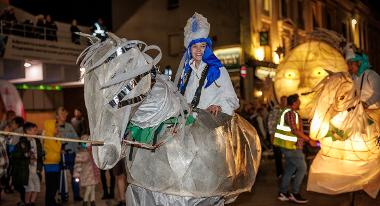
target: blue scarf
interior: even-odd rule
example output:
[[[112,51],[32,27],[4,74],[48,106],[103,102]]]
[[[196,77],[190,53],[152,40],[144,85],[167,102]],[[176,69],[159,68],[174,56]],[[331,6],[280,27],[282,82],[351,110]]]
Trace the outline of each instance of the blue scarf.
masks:
[[[179,89],[180,88],[181,93],[185,90],[185,78],[187,75],[191,70],[190,63],[191,58],[192,60],[191,50],[191,46],[197,43],[205,42],[207,44],[202,58],[202,61],[206,63],[208,67],[208,72],[206,78],[207,81],[205,85],[205,88],[209,87],[216,80],[220,77],[220,67],[222,67],[223,66],[219,59],[215,56],[211,48],[212,44],[211,40],[208,38],[200,38],[194,40],[190,42],[186,50],[184,55],[186,55],[185,59],[184,72],[183,76],[181,77]]]
[[[364,54],[361,54],[355,53],[355,57],[350,59],[349,61],[358,62],[360,62],[360,67],[358,68],[358,72],[357,76],[361,76],[361,74],[363,74],[365,70],[367,70],[371,67],[370,63],[369,65],[368,56]]]

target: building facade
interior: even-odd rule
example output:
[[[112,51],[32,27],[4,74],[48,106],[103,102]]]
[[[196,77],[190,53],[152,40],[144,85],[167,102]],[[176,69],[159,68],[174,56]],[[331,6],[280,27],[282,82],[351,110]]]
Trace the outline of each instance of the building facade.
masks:
[[[246,90],[244,95],[251,100],[257,98],[264,102],[269,102],[265,94],[272,91],[268,86],[271,81],[266,80],[267,77],[271,78],[276,67],[290,50],[304,41],[307,34],[318,28],[322,28],[332,30],[345,37],[348,42],[353,42],[358,49],[368,54],[372,65],[379,73],[380,62],[379,58],[376,58],[379,51],[379,40],[376,36],[380,30],[380,25],[378,20],[374,16],[369,7],[361,1],[353,0],[333,0],[329,1],[321,0],[247,0],[245,4],[250,6],[241,8],[241,13],[250,13],[242,18],[242,45],[244,56],[244,60],[253,71],[247,71],[256,77],[245,79]]]
[[[38,19],[45,21],[40,15],[36,16],[17,8],[6,5],[0,5],[0,79],[5,80],[14,84],[18,90],[26,113],[27,120],[35,122],[41,126],[43,122],[46,118],[55,118],[55,110],[57,107],[67,105],[67,101],[73,101],[73,99],[83,99],[83,93],[76,95],[65,93],[65,86],[74,86],[81,87],[83,92],[83,82],[80,81],[81,71],[75,60],[78,56],[88,44],[84,38],[74,42],[71,35],[70,24],[59,22],[55,22],[56,28],[54,31],[43,24],[38,24]],[[89,27],[81,26],[78,25],[80,31],[89,33]],[[84,101],[77,101],[77,107],[84,108]],[[1,95],[7,95],[7,91],[1,90]]]
[[[241,57],[240,36],[240,1],[232,0],[167,0],[157,0],[133,1],[113,0],[113,8],[114,30],[117,35],[129,39],[138,39],[150,44],[155,44],[161,48],[163,56],[159,64],[161,72],[170,67],[175,75],[184,51],[184,28],[188,20],[196,11],[206,17],[211,25],[209,37],[212,39],[214,52],[221,60],[229,71],[235,85],[239,90],[240,82],[239,74],[240,70],[240,66],[243,61]],[[128,12],[121,12],[122,8],[126,8],[129,2],[135,10]],[[119,20],[124,18],[124,23]]]

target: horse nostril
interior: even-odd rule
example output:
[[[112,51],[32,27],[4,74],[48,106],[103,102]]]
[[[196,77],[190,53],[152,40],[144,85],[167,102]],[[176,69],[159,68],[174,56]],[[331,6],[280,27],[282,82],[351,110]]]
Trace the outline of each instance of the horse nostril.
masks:
[[[102,147],[102,149],[104,153],[104,164],[108,165],[112,165],[116,163],[118,160],[119,155],[118,154],[116,146],[111,144],[107,144]]]

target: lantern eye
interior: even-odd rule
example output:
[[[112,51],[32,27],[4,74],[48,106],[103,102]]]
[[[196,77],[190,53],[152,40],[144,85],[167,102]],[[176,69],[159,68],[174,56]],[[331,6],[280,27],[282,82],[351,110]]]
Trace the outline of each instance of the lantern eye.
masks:
[[[288,71],[286,72],[285,72],[284,76],[286,77],[284,78],[291,79],[295,79],[296,77],[296,73],[293,71]]]
[[[313,71],[312,75],[315,77],[324,77],[328,75],[328,73],[322,68],[315,68]]]

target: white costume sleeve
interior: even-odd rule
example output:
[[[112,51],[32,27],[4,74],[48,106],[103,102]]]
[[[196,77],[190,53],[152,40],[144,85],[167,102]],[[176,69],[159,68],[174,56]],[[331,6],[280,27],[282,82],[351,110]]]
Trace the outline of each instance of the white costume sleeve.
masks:
[[[367,84],[370,84],[368,85],[371,89],[372,87],[372,95],[368,98],[367,103],[368,105],[377,104],[377,106],[380,106],[380,76],[375,72],[371,70],[368,73],[368,77],[367,75],[368,80]]]
[[[222,112],[231,115],[233,115],[234,111],[235,110],[239,108],[239,99],[238,99],[234,89],[229,75],[227,71],[224,67],[220,67],[220,76],[215,82],[217,86],[221,86],[218,90],[218,97],[217,95],[218,101],[218,106],[222,107]]]

